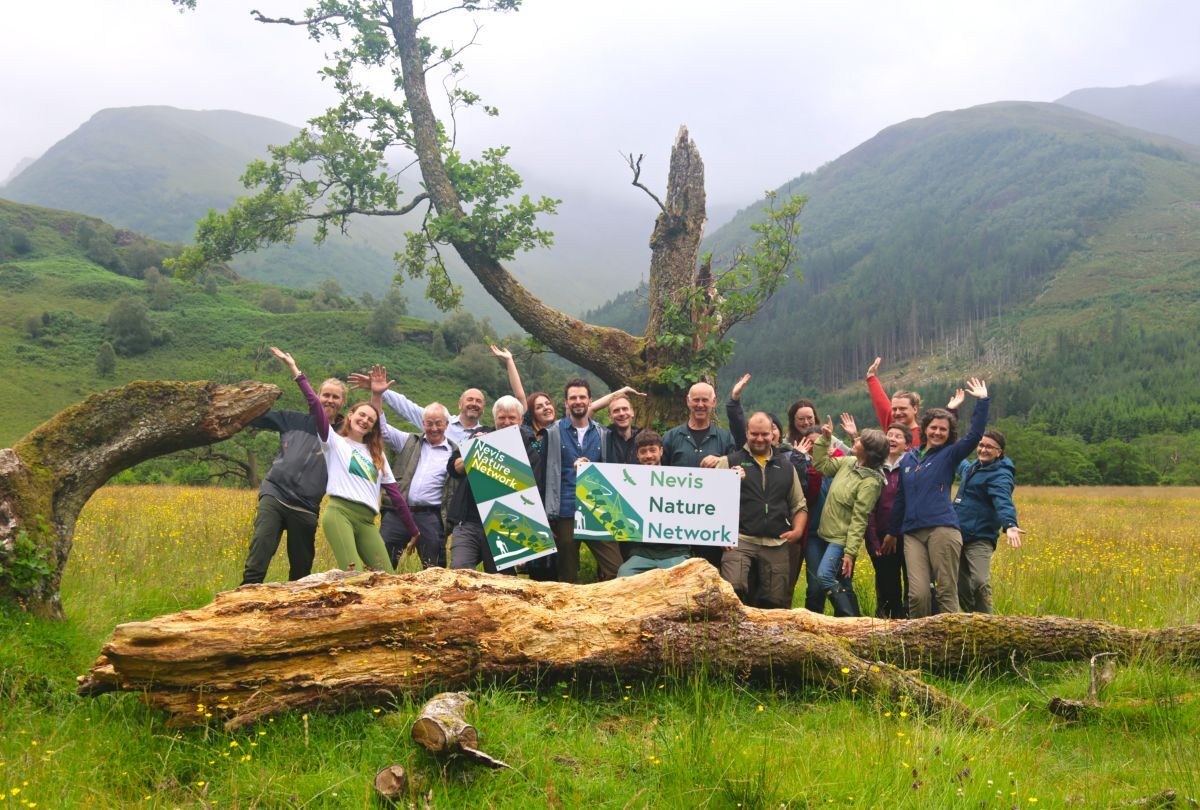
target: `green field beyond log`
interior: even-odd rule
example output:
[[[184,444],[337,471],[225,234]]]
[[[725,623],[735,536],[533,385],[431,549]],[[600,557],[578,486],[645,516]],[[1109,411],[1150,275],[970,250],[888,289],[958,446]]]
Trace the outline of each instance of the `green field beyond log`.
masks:
[[[97,493],[83,513],[61,592],[68,618],[60,624],[0,611],[0,808],[139,807],[370,807],[373,773],[394,762],[410,770],[433,807],[992,808],[1109,807],[1171,789],[1200,800],[1198,672],[1190,667],[1122,661],[1098,718],[1071,726],[1048,715],[1045,697],[1011,672],[979,672],[933,682],[996,722],[988,729],[968,728],[891,705],[690,672],[646,682],[543,682],[539,686],[481,683],[475,690],[482,749],[514,765],[514,771],[488,771],[457,762],[443,768],[408,738],[419,705],[408,701],[331,715],[293,713],[232,734],[215,727],[177,732],[130,694],[77,699],[73,679],[88,668],[115,624],[199,606],[239,582],[255,504],[251,491],[170,487],[109,487]],[[1182,488],[1018,488],[1017,505],[1029,534],[1022,550],[998,549],[993,576],[997,612],[1066,615],[1148,628],[1196,622],[1200,614],[1200,490]],[[1086,663],[1032,665],[1026,670],[1045,692],[1080,699],[1089,685]],[[873,612],[871,566],[862,565],[855,578],[865,613]],[[332,555],[319,537],[317,569],[333,566]],[[287,576],[281,553],[268,579]]]

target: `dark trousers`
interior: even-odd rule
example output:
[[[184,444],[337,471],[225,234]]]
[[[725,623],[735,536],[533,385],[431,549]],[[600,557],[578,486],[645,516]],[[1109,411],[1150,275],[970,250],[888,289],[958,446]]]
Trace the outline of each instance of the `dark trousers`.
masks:
[[[905,569],[903,552],[899,547],[894,553],[877,557],[872,555],[871,559],[875,572],[876,618],[906,619],[908,615],[904,592],[907,578]]]
[[[556,577],[559,582],[577,583],[580,561],[580,541],[576,540],[574,534],[574,518],[560,518],[551,521],[556,547]],[[597,577],[599,581],[614,579],[623,561],[618,543],[614,541],[584,540],[597,562]]]
[[[315,556],[315,537],[319,517],[313,513],[288,507],[270,495],[262,495],[259,499],[252,537],[241,584],[263,583],[271,561],[277,550],[283,533],[287,533],[287,552],[289,563],[289,581],[310,575]]]
[[[417,507],[411,509],[414,520],[421,534],[415,546],[423,568],[446,567],[445,531],[439,508],[435,510],[427,510]],[[399,557],[407,547],[412,537],[399,515],[392,509],[383,510],[380,531],[393,566],[397,564]]]

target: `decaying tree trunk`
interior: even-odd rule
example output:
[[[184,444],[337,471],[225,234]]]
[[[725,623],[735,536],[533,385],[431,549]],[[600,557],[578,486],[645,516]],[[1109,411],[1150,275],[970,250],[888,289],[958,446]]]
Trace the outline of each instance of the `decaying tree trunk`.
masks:
[[[61,617],[59,585],[73,539],[78,514],[93,492],[118,472],[153,457],[226,439],[269,408],[281,391],[275,386],[251,381],[228,386],[209,382],[157,382],[136,382],[95,395],[63,411],[19,441],[14,447],[0,450],[0,599],[47,616]]]
[[[243,587],[221,594],[207,607],[118,626],[89,675],[79,677],[81,695],[126,689],[171,714],[174,726],[202,723],[207,710],[235,729],[284,710],[376,703],[472,683],[479,677],[647,676],[699,667],[746,676],[769,676],[777,683],[806,682],[841,692],[903,702],[927,712],[947,711],[963,722],[987,722],[904,667],[919,665],[940,668],[1007,662],[1014,647],[1022,656],[1063,660],[1109,651],[1200,660],[1200,625],[1156,631],[1138,630],[1072,619],[950,615],[918,620],[835,619],[806,612],[745,608],[711,565],[697,559],[674,568],[587,586],[531,581],[470,571],[435,569],[408,575],[326,573],[295,582]]]

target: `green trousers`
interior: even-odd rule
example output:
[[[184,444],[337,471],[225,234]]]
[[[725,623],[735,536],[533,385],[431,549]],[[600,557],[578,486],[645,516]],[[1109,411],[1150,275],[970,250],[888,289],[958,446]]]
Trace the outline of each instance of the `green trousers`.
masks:
[[[339,567],[344,570],[364,571],[370,569],[394,573],[387,550],[376,523],[377,513],[366,505],[331,495],[322,516],[322,528],[335,556]]]

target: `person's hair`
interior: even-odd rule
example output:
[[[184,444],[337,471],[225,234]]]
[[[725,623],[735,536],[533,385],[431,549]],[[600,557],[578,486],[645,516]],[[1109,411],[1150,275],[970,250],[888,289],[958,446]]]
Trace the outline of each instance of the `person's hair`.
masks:
[[[568,381],[564,387],[564,396],[566,396],[570,388],[581,387],[585,389],[590,397],[591,395],[590,385],[586,379],[576,377]]]
[[[878,469],[888,457],[889,447],[884,432],[876,429],[865,429],[859,435],[859,439],[865,452],[865,466],[874,469]]]
[[[769,412],[766,414],[776,428],[779,432],[782,439],[786,434],[784,427],[780,419],[774,414]]]
[[[370,431],[364,435],[361,441],[369,450],[372,461],[378,470],[382,470],[385,463],[384,446],[381,429],[380,411],[368,400],[362,400],[351,405],[348,411],[348,416],[351,416],[363,407],[369,407],[375,412],[376,420],[374,425]],[[343,422],[338,434],[347,437],[350,427],[350,420],[349,417]]]
[[[926,444],[926,431],[929,424],[935,419],[944,419],[948,420],[949,426],[949,434],[946,444],[951,444],[957,441],[957,419],[954,414],[947,410],[942,408],[932,408],[925,411],[920,421],[919,432],[922,447]]]
[[[656,446],[663,447],[663,442],[662,438],[658,433],[652,429],[647,428],[639,431],[634,440],[634,444],[635,450],[644,446]]]
[[[795,416],[799,409],[806,407],[811,408],[813,412],[815,421],[817,418],[817,409],[813,401],[805,398],[801,398],[793,402],[789,407],[787,414],[787,429],[786,434],[790,442],[797,442],[802,436],[808,434],[799,432],[795,426]]]
[[[907,399],[916,411],[920,411],[922,399],[919,393],[913,391],[899,390],[892,394],[892,399],[899,398]]]
[[[988,438],[995,442],[1000,447],[1000,456],[1004,456],[1006,447],[1006,439],[1004,434],[998,430],[992,429],[984,432],[983,437]]]
[[[428,404],[423,410],[422,414],[423,418],[425,414],[432,410],[436,413],[439,413],[448,424],[450,419],[450,415],[448,410],[444,404],[435,401]]]
[[[331,377],[321,382],[321,384],[316,389],[319,394],[321,389],[327,385],[335,385],[342,391],[343,405],[347,402],[349,395],[348,387],[345,382],[335,377]]]
[[[524,415],[525,408],[517,398],[511,395],[505,395],[498,398],[494,403],[492,410],[493,421],[502,412],[516,412],[518,419]]]
[[[905,425],[895,422],[893,422],[888,426],[887,431],[896,430],[902,433],[905,438],[906,444],[911,446],[913,442],[913,435],[912,430]],[[885,433],[885,439],[886,437],[886,430]]]
[[[610,412],[616,402],[623,400],[629,404],[631,411],[634,411],[632,400],[626,394],[621,394],[612,397],[609,401],[607,408]]]
[[[800,437],[812,435],[818,435],[822,434],[822,427],[818,422],[804,429],[803,433],[800,434]]]
[[[767,412],[761,411],[756,411],[747,418],[746,423],[747,435],[749,432],[750,423],[757,418],[761,418],[766,419],[769,424],[774,425],[774,423],[771,417]]]
[[[526,402],[525,419],[531,428],[536,429],[538,426],[535,420],[535,406],[538,400],[543,398],[549,401],[553,406],[553,399],[549,394],[543,391],[536,391],[526,396]]]

